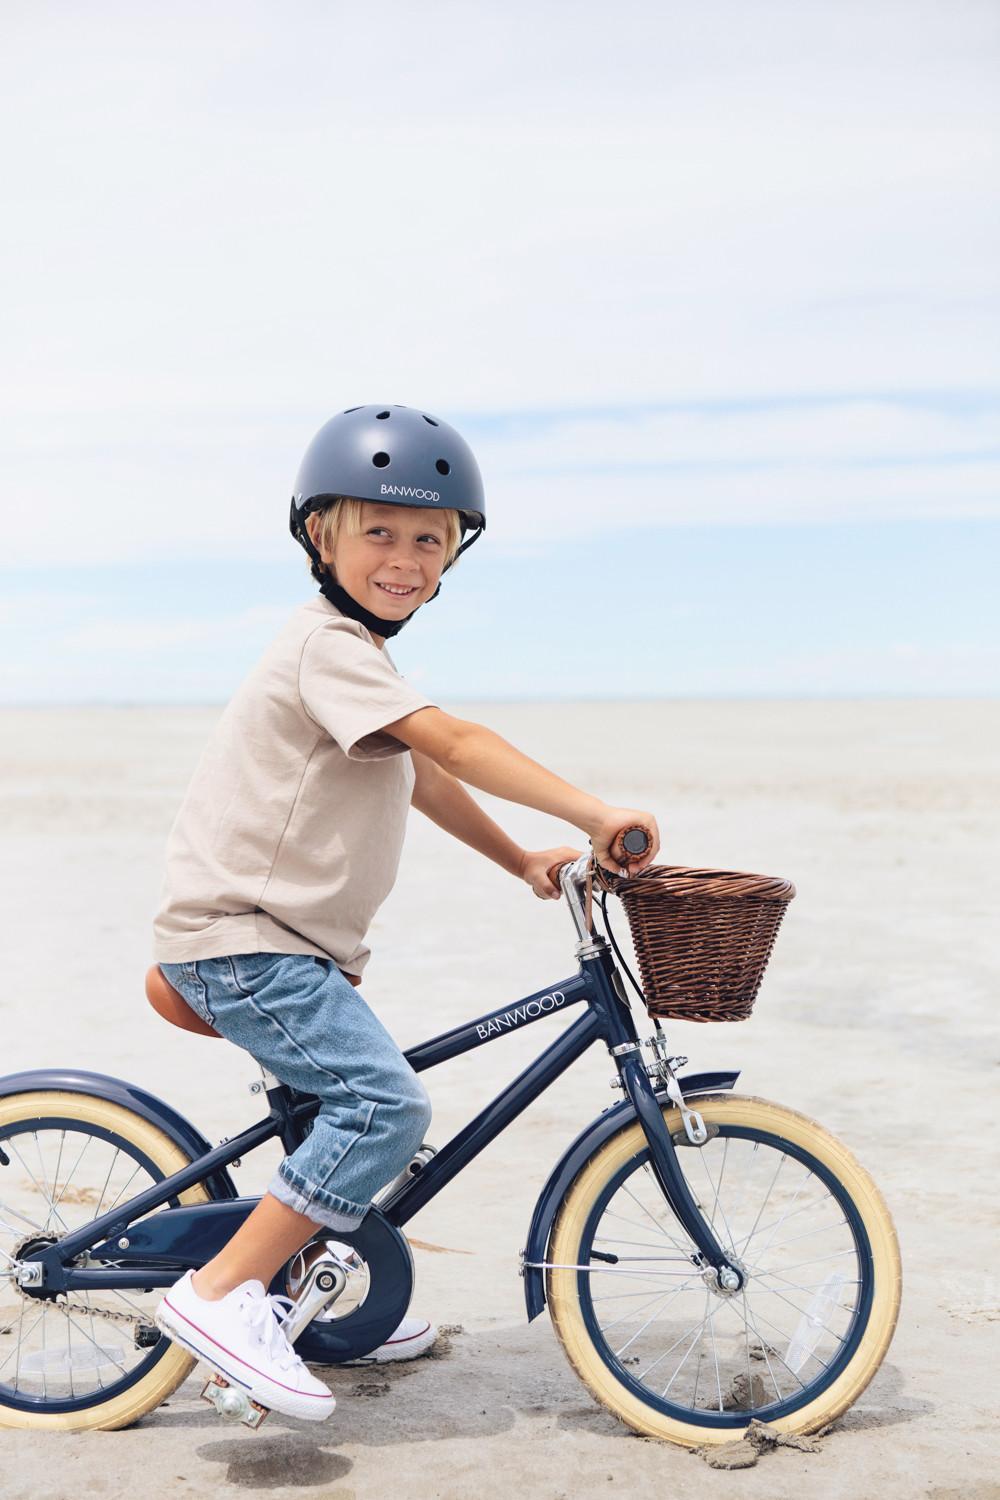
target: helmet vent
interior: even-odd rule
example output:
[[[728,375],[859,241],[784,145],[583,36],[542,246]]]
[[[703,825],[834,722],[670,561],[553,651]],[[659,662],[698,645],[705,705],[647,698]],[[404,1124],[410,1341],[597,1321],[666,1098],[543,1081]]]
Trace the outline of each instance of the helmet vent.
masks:
[[[361,409],[359,405],[351,408],[346,409],[342,414],[348,414],[357,410]]]
[[[372,459],[373,465],[380,468],[388,466],[390,462],[390,456],[384,452],[377,452]]]
[[[438,426],[439,424],[436,420],[431,418],[424,413],[423,418],[429,425]]]
[[[443,475],[448,475],[450,472],[450,465],[445,459],[438,459],[436,462],[436,468],[439,473]]]
[[[381,420],[389,418],[391,414],[389,410],[384,410],[376,414],[377,418]]]

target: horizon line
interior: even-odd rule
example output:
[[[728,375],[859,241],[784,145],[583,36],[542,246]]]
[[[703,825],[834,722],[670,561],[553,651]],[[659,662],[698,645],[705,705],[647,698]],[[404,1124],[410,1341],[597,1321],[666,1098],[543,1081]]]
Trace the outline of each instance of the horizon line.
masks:
[[[488,697],[459,694],[450,695],[445,701],[492,704],[609,703],[704,702],[734,701],[745,702],[788,701],[812,702],[873,700],[908,701],[994,701],[1000,698],[1000,689],[958,692],[935,691],[900,691],[875,689],[832,691],[824,693],[789,691],[644,694],[599,694],[493,695]],[[123,709],[224,708],[231,698],[207,700],[116,700],[110,699],[14,701],[0,701],[0,710],[108,708]]]

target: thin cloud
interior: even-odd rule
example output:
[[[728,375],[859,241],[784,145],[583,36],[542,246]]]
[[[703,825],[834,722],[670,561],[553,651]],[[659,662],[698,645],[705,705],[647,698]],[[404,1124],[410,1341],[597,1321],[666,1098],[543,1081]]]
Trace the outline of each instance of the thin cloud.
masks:
[[[474,445],[486,480],[489,542],[502,549],[545,549],[572,527],[575,535],[598,534],[607,524],[611,499],[615,523],[628,526],[795,521],[979,517],[1000,514],[1000,400],[864,396],[847,398],[630,408],[563,415],[524,411],[458,421]],[[81,565],[186,556],[269,559],[288,547],[286,509],[300,452],[312,434],[312,425],[283,418],[269,423],[229,416],[217,429],[208,418],[162,424],[149,413],[136,429],[108,431],[106,459],[97,456],[92,420],[89,443],[68,423],[64,448],[47,446],[46,428],[22,426],[19,453],[7,454],[17,491],[42,490],[37,503],[45,514],[60,513],[58,548]],[[22,506],[7,521],[6,565],[31,569],[39,559],[38,512]]]

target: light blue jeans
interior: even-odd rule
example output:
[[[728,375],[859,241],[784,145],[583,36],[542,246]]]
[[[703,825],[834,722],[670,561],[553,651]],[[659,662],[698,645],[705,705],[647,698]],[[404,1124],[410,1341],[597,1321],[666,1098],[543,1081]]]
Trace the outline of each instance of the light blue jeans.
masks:
[[[333,961],[299,954],[252,953],[158,965],[195,1012],[233,1043],[243,1048],[284,1083],[320,1098],[321,1106],[303,1143],[283,1159],[266,1191],[296,1211],[336,1231],[355,1228],[370,1207],[370,1199],[405,1167],[424,1140],[433,1109],[425,1088],[386,1029]]]

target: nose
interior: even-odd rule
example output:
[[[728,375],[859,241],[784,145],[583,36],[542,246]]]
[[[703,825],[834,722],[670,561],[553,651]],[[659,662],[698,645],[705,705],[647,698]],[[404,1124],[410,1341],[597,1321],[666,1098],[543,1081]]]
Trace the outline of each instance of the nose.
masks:
[[[401,541],[392,551],[388,560],[390,568],[396,574],[408,574],[419,573],[421,569],[420,557],[413,546]]]

